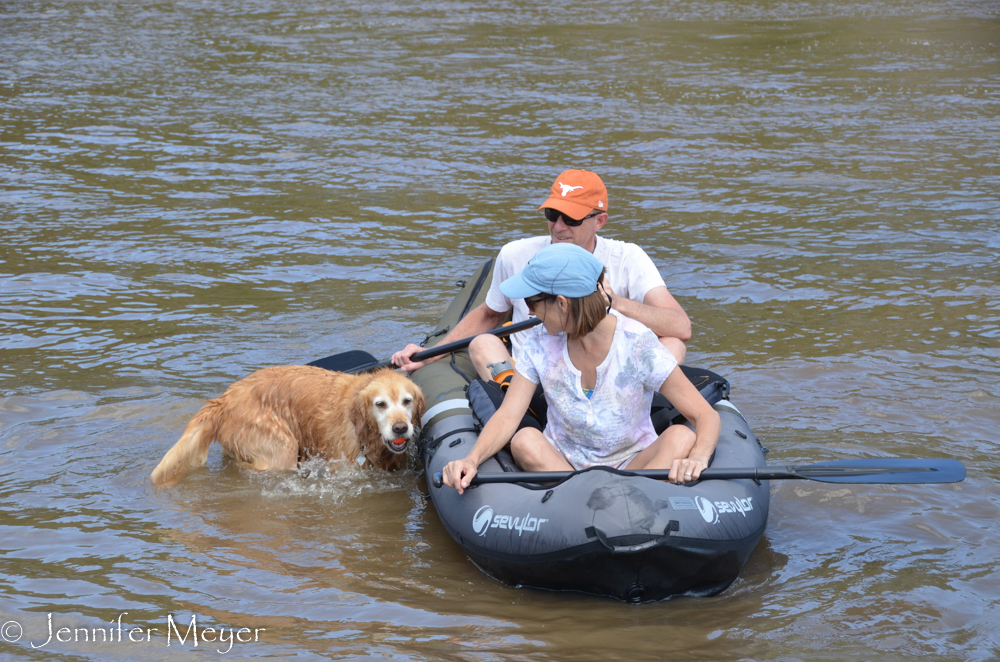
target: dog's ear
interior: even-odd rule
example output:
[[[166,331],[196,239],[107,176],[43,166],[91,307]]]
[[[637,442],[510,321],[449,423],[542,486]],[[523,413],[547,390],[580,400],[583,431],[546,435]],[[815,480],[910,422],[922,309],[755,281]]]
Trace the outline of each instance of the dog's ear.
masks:
[[[426,411],[426,400],[422,390],[418,387],[415,388],[416,392],[414,398],[414,405],[413,424],[416,428],[421,426],[421,421]]]
[[[352,402],[349,414],[349,419],[353,426],[355,431],[355,435],[360,439],[364,436],[365,429],[369,426],[371,418],[369,412],[371,405],[367,388],[360,388],[356,392]]]

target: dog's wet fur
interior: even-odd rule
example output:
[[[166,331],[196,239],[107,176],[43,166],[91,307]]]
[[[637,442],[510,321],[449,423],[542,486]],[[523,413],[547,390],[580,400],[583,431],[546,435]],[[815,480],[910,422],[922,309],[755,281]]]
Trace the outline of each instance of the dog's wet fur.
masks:
[[[296,468],[300,460],[316,457],[354,461],[363,456],[365,466],[389,470],[399,469],[405,462],[407,445],[419,438],[419,422],[427,406],[421,389],[405,376],[390,369],[359,375],[335,372],[312,366],[283,366],[260,370],[230,386],[223,395],[208,401],[191,420],[178,442],[169,450],[151,474],[153,485],[174,485],[189,469],[206,464],[210,443],[217,439],[226,454],[257,470]]]

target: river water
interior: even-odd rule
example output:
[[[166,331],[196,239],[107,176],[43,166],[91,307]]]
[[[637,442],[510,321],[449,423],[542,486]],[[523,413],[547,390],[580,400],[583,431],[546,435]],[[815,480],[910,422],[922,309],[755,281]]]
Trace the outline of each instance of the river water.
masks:
[[[898,660],[985,660],[1000,657],[1000,487],[1000,198],[1000,5],[986,0],[583,2],[317,2],[313,0],[5,1],[0,8],[0,655],[4,659],[174,659],[188,655],[393,660]],[[545,229],[537,207],[557,173],[570,166],[594,169],[609,185],[611,220],[603,234],[643,245],[695,323],[687,362],[727,375],[736,401],[779,464],[880,457],[956,458],[967,464],[968,480],[955,485],[851,486],[774,481],[769,528],[736,583],[719,597],[632,606],[598,598],[506,588],[481,573],[443,531],[417,469],[389,475],[346,469],[326,475],[246,475],[211,451],[209,464],[172,489],[152,489],[148,474],[203,401],[254,370],[361,348],[382,357],[431,330],[456,291],[455,285],[507,242]],[[181,635],[196,621],[199,647],[171,632],[171,619]]]

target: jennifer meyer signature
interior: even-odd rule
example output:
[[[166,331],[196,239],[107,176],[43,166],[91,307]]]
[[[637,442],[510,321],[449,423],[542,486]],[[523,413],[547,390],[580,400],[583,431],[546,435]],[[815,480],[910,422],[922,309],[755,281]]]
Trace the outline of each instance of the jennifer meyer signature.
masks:
[[[122,618],[129,612],[123,612],[106,627],[57,627],[53,622],[53,613],[47,613],[47,632],[28,642],[33,649],[41,649],[58,643],[119,643],[148,644],[165,637],[167,647],[172,645],[199,647],[217,645],[217,652],[224,654],[229,652],[235,643],[250,643],[259,641],[260,633],[265,632],[267,628],[235,628],[227,626],[206,627],[198,625],[197,615],[192,615],[189,623],[182,622],[179,627],[172,614],[168,614],[163,628],[122,625]],[[0,627],[0,639],[10,643],[19,642],[24,636],[23,626],[17,621],[9,620]]]

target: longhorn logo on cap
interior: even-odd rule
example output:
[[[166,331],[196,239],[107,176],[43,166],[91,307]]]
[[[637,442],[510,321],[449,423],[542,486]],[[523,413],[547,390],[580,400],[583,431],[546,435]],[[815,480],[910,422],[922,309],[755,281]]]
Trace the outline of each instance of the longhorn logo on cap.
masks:
[[[563,184],[562,182],[558,182],[558,184],[562,189],[562,196],[566,198],[566,195],[574,190],[581,189],[584,187],[580,186],[574,186]]]

